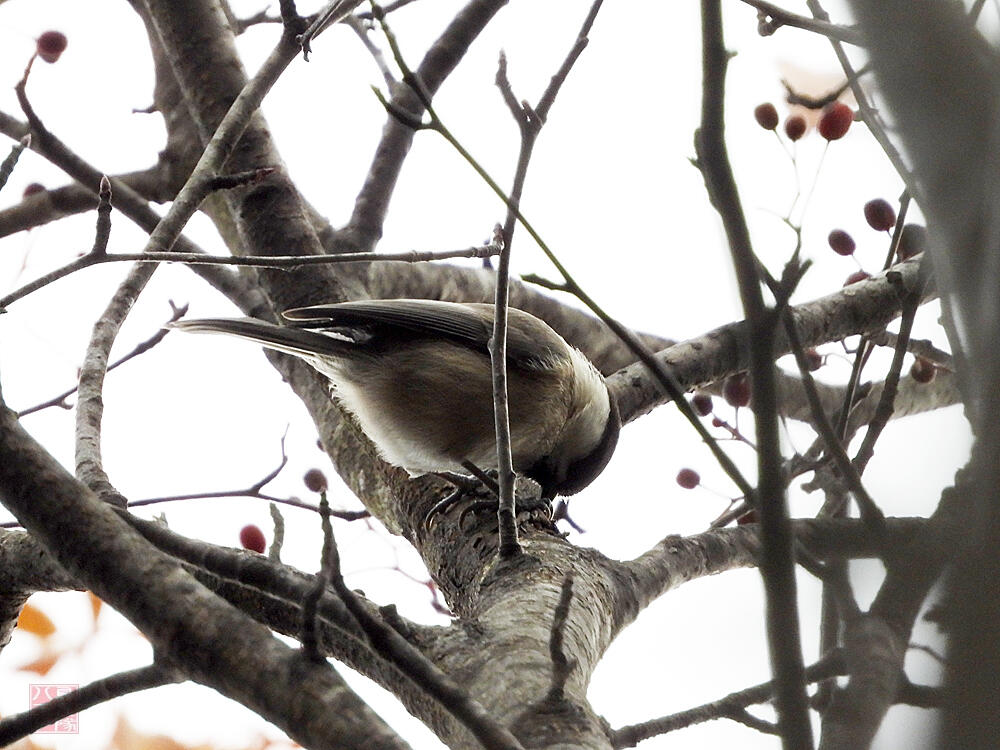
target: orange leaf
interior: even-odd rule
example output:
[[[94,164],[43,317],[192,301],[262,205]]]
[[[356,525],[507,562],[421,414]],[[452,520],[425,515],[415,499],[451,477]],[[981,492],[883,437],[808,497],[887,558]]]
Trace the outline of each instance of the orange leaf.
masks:
[[[19,614],[17,627],[27,632],[32,633],[40,637],[45,638],[51,635],[55,632],[55,627],[49,617],[40,610],[29,603],[24,606]]]
[[[61,654],[49,652],[43,655],[34,661],[20,666],[20,670],[38,673],[39,677],[47,674],[60,658]]]
[[[86,591],[91,607],[93,620],[96,622],[104,602],[90,591]]]

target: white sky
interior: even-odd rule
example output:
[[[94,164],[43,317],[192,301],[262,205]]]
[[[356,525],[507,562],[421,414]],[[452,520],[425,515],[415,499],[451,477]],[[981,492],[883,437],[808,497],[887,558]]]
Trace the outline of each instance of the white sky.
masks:
[[[721,229],[690,159],[700,103],[698,3],[605,3],[591,36],[591,42],[558,99],[537,147],[522,208],[584,287],[623,322],[680,340],[741,317]],[[254,348],[242,342],[171,335],[156,349],[108,376],[103,449],[110,479],[131,499],[250,485],[276,465],[285,425],[290,465],[269,489],[275,494],[308,496],[300,477],[312,465],[330,471],[305,412]],[[145,168],[163,145],[160,117],[131,113],[151,102],[152,69],[142,26],[125,2],[23,1],[0,5],[0,108],[18,114],[13,89],[41,31],[56,27],[69,35],[69,47],[58,65],[36,64],[27,91],[43,121],[82,156],[109,173]],[[656,603],[614,644],[594,678],[590,698],[615,727],[691,707],[768,678],[758,572],[741,571],[684,586]],[[310,62],[294,62],[263,105],[280,150],[303,193],[337,226],[347,220],[379,135],[384,114],[368,87],[383,80],[352,32],[337,27],[319,39]],[[724,496],[735,493],[675,410],[667,406],[625,428],[617,455],[599,481],[572,501],[572,515],[588,532],[570,538],[614,557],[634,558],[668,533],[698,533],[727,503],[703,488],[687,493],[672,482],[678,469],[690,465]],[[774,137],[755,126],[751,110],[761,101],[782,101],[781,76],[815,77],[812,94],[824,94],[839,81],[829,44],[793,28],[761,40],[752,8],[732,0],[725,3],[732,60],[727,105],[732,157],[758,254],[777,272],[792,251],[795,237],[780,221],[797,193],[794,168]],[[589,2],[512,3],[493,22],[435,100],[440,116],[502,184],[510,182],[517,133],[493,84],[498,50],[506,50],[516,95],[535,101],[568,49]],[[796,148],[803,194],[812,193],[804,223],[804,254],[816,262],[796,298],[802,302],[834,290],[858,264],[831,253],[824,238],[834,226],[853,232],[862,265],[874,272],[885,257],[887,238],[866,227],[860,207],[872,197],[896,198],[902,186],[863,127],[857,125],[824,156],[824,141],[810,134]],[[109,264],[70,277],[16,304],[0,322],[0,375],[8,404],[21,409],[72,385],[94,321],[127,269]],[[442,139],[422,132],[402,175],[379,250],[448,250],[480,243],[503,214],[502,206]],[[968,435],[958,409],[890,424],[865,479],[889,515],[926,515],[968,451]],[[85,714],[79,738],[35,738],[42,745],[70,749],[101,745],[119,709],[143,729],[236,748],[260,731],[263,721],[205,689],[183,685],[127,698]],[[395,569],[426,579],[408,545],[362,524],[336,526],[351,585],[421,621],[445,622],[431,610],[427,589]],[[0,239],[0,290],[12,289],[91,247],[93,214]],[[235,312],[183,267],[159,270],[124,327],[116,355],[151,335],[170,314],[166,299],[191,303],[192,316]],[[46,681],[80,683],[148,662],[149,648],[128,623],[107,616],[97,639],[52,672]],[[254,521],[271,537],[267,506],[259,500],[234,499],[156,506],[176,531],[234,546],[240,526]],[[423,0],[390,19],[411,65],[462,3]],[[723,746],[774,748],[777,741],[721,721],[643,743],[642,748]],[[0,660],[0,714],[24,709],[29,677],[14,670],[38,650],[34,638],[18,632]],[[285,561],[308,571],[317,568],[320,534],[313,515],[288,509]],[[25,426],[72,467],[72,412],[51,410],[25,419]],[[82,596],[38,596],[68,644],[78,643],[88,632]],[[0,198],[0,206],[12,205],[30,181],[58,187],[67,179],[40,159],[26,153]],[[899,747],[927,728],[925,712],[896,708],[890,714],[876,747]],[[358,687],[417,748],[438,747],[432,735],[371,687]],[[801,577],[806,662],[816,659],[816,584]],[[279,29],[255,27],[239,40],[250,71],[269,53]],[[514,245],[514,271],[555,274],[520,231]],[[109,249],[137,252],[144,237],[117,214]],[[878,565],[854,565],[857,594],[865,606],[879,584]],[[211,253],[225,250],[207,221],[197,216],[188,233]],[[829,381],[845,380],[850,364],[830,344],[831,362],[818,374]],[[933,310],[922,311],[916,336],[939,338]],[[730,454],[751,474],[755,456],[745,445],[729,443]],[[934,673],[929,657],[911,653],[915,679]],[[813,514],[820,499],[796,493],[794,510]],[[341,489],[333,504],[353,508],[359,503]],[[240,0],[236,13],[249,16],[263,6]],[[789,444],[804,450],[809,434],[796,430]],[[915,641],[931,637],[918,625]],[[299,3],[304,13],[320,3]]]

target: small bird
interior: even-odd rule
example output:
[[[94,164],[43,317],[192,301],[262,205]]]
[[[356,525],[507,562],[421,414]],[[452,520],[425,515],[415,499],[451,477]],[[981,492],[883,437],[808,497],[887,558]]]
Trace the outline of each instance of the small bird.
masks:
[[[201,319],[176,322],[171,326],[184,331],[222,333],[254,341],[263,346],[300,357],[331,381],[335,397],[354,417],[386,461],[416,476],[431,473],[468,474],[469,463],[482,470],[497,469],[491,366],[488,344],[493,332],[494,304],[395,299],[345,302],[292,309],[282,313],[289,325],[276,325],[254,319]],[[543,321],[525,311],[509,309],[507,339],[508,392],[513,470],[539,483],[543,499],[578,493],[601,473],[615,449],[620,429],[620,411],[603,378],[591,362]]]

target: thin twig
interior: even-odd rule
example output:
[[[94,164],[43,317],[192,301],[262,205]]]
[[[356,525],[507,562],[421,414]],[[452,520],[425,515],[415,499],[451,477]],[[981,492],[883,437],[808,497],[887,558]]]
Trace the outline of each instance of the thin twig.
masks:
[[[877,537],[884,537],[885,529],[885,517],[864,486],[859,470],[850,459],[823,408],[790,310],[786,309],[782,317],[787,335],[800,372],[803,387],[813,418],[813,425],[823,441],[828,453],[834,461],[843,479],[857,500],[861,512],[861,516]]]
[[[507,357],[506,353],[507,333],[510,246],[505,242],[499,258],[496,279],[493,331],[489,344],[491,363],[498,475],[498,555],[502,558],[511,558],[521,553],[517,527],[514,489],[515,477],[512,465],[512,448],[511,444],[507,382]],[[495,231],[496,238],[503,242],[502,230],[498,225]]]
[[[256,74],[241,90],[214,132],[187,181],[172,201],[170,208],[149,237],[143,252],[168,252],[184,227],[211,191],[212,180],[217,176],[217,172],[229,157],[264,98],[280,76],[296,56],[297,47],[287,27],[280,41]]]
[[[110,217],[112,206],[111,202],[112,194],[110,181],[105,174],[101,179],[98,194],[97,218],[94,243],[89,255],[98,258],[106,255],[111,228],[111,221]]]
[[[715,701],[668,716],[639,724],[623,727],[612,732],[612,744],[614,748],[632,747],[643,740],[706,721],[719,718],[733,718],[733,712],[771,700],[775,693],[775,683],[771,681],[733,693]],[[842,651],[838,649],[829,653],[805,670],[806,678],[810,683],[847,673]]]
[[[153,336],[137,345],[133,350],[108,366],[108,372],[151,349],[162,341],[171,329],[162,327]],[[66,409],[73,408],[64,400],[77,391],[79,386],[75,386],[44,402],[17,412],[18,418],[52,407],[58,407]],[[188,305],[177,307],[170,301],[173,312],[167,323],[176,322],[188,312]]]
[[[318,640],[318,607],[319,601],[329,582],[335,568],[339,568],[339,559],[335,559],[336,551],[333,540],[333,533],[330,518],[330,508],[325,490],[320,492],[319,512],[323,537],[320,570],[315,574],[313,583],[302,602],[299,638],[303,651],[310,660],[322,661],[324,657],[320,650]]]
[[[284,541],[285,527],[284,519],[278,506],[274,501],[269,504],[269,511],[273,526],[272,542],[268,550],[268,559],[276,563],[281,563],[281,553]]]
[[[910,301],[905,305],[900,325],[900,330],[894,355],[875,414],[870,422],[861,446],[854,459],[854,463],[859,473],[863,472],[874,453],[875,443],[892,416],[894,404],[906,351],[906,346],[919,304],[919,295],[911,295]]]
[[[148,666],[115,674],[98,680],[19,714],[9,715],[0,720],[0,746],[6,747],[17,740],[61,719],[117,697],[152,688],[183,681],[184,677],[176,671],[154,663]]]
[[[405,65],[401,57],[397,56],[397,61],[404,73],[404,81],[411,85],[432,120],[427,124],[400,119],[405,124],[417,128],[431,129],[441,134],[508,207],[550,261],[564,278],[563,290],[577,297],[618,336],[634,355],[649,369],[659,384],[674,401],[678,409],[694,428],[721,466],[745,496],[751,496],[754,490],[734,462],[721,448],[684,397],[684,392],[668,368],[636,335],[605,312],[579,285],[529,221],[511,202],[510,198],[489,174],[448,130],[431,106],[424,88]],[[400,117],[401,113],[389,103],[376,88],[377,97],[394,117]],[[395,45],[394,39],[387,34],[391,48]]]
[[[949,353],[936,347],[929,339],[910,339],[904,343],[906,351],[934,363],[942,368],[950,370],[954,368],[953,356]],[[874,334],[869,337],[872,344],[895,349],[899,344],[899,335],[887,330]]]
[[[757,9],[767,17],[767,35],[773,34],[780,26],[791,26],[815,33],[831,39],[860,46],[864,43],[861,35],[855,28],[831,23],[827,20],[817,20],[793,13],[777,5],[766,0],[743,0],[743,2]]]
[[[311,51],[311,42],[327,28],[345,19],[364,0],[331,0],[324,9],[317,14],[314,21],[298,36],[297,40],[302,51],[304,60],[308,61]]]
[[[343,23],[353,30],[365,48],[369,53],[382,76],[387,88],[391,90],[397,82],[393,73],[388,65],[381,49],[373,43],[368,34],[369,28],[358,16],[353,14],[346,17]]]
[[[566,682],[576,665],[576,659],[568,658],[563,648],[566,625],[573,592],[573,575],[568,575],[564,578],[561,588],[560,598],[554,611],[552,625],[550,631],[549,651],[552,664],[552,677],[550,687],[546,697],[546,701],[557,702],[562,701]]]
[[[262,167],[231,174],[218,175],[209,179],[206,186],[208,191],[211,192],[222,190],[227,190],[254,184],[261,181],[269,175],[278,171],[278,167]]]
[[[60,268],[38,278],[0,299],[0,311],[4,311],[10,304],[50,284],[76,272],[95,265],[111,262],[126,262],[147,263],[176,262],[192,266],[209,265],[273,268],[291,271],[304,266],[344,263],[365,263],[382,261],[416,263],[458,258],[484,258],[499,254],[501,246],[492,244],[448,251],[412,251],[397,253],[348,253],[335,255],[254,257],[250,256],[216,256],[178,252],[111,253],[101,255],[87,254]]]
[[[878,114],[869,101],[867,95],[858,80],[858,76],[840,40],[833,37],[828,37],[841,66],[851,85],[851,89],[859,108],[863,120],[912,195],[920,196],[920,192],[915,190],[917,186],[913,177],[900,154],[891,141],[882,124]],[[814,18],[825,23],[830,23],[830,18],[818,0],[807,0],[807,5]]]
[[[730,52],[725,48],[720,0],[702,0],[703,99],[701,125],[695,136],[696,151],[711,201],[723,220],[749,330],[750,370],[758,451],[758,484],[755,506],[760,518],[762,546],[760,569],[765,588],[767,633],[772,667],[776,684],[776,702],[785,750],[812,750],[813,743],[798,618],[792,530],[787,508],[786,481],[782,466],[774,356],[774,343],[778,312],[766,309],[760,284],[759,264],[753,250],[725,144],[724,131],[725,76]]]
[[[273,504],[280,504],[321,513],[321,508],[293,497],[289,498],[276,497],[263,493],[262,489],[277,477],[287,464],[288,458],[285,449],[285,439],[283,435],[281,442],[281,459],[279,465],[249,487],[230,490],[202,492],[151,498],[129,501],[127,507],[132,508],[168,502],[202,499],[241,497],[248,497],[266,500]],[[370,517],[370,512],[366,510],[356,511],[330,510],[328,514],[348,522]]]
[[[30,133],[20,139],[11,149],[8,155],[0,165],[0,190],[5,186],[22,152],[30,145],[31,139]]]
[[[103,172],[85,161],[45,127],[22,91],[19,100],[28,122],[19,124],[14,118],[0,112],[0,120],[17,124],[11,129],[31,136],[31,148],[66,173],[81,186],[92,191],[99,185]],[[161,216],[149,206],[148,201],[121,179],[112,178],[111,182],[118,210],[146,232],[151,233],[160,222]],[[211,267],[197,267],[193,270],[234,301],[245,300],[248,294],[247,284],[234,273]],[[180,251],[193,254],[203,254],[202,250],[185,236],[181,235],[177,239],[174,246]]]
[[[510,461],[510,444],[505,362],[505,337],[508,295],[510,254],[520,201],[534,144],[561,87],[588,42],[587,35],[604,0],[595,0],[578,34],[577,40],[557,72],[552,78],[537,107],[533,108],[525,102],[518,105],[507,76],[506,58],[501,52],[496,80],[503,97],[518,125],[521,137],[517,166],[507,205],[507,213],[501,233],[505,249],[500,255],[496,279],[496,314],[491,348],[500,486],[501,490],[498,515],[499,552],[501,556],[509,556],[519,550],[514,503],[514,476]]]
[[[80,375],[80,394],[76,417],[76,467],[78,477],[106,501],[124,507],[126,500],[113,486],[104,470],[101,452],[101,423],[103,416],[103,385],[110,350],[129,311],[157,267],[136,265],[119,288],[94,328]],[[208,181],[228,159],[265,95],[295,56],[297,48],[287,28],[279,43],[254,77],[245,85],[228,110],[206,146],[197,164],[165,215],[151,232],[144,251],[169,250],[207,194]],[[16,91],[23,108],[28,107],[23,78]]]

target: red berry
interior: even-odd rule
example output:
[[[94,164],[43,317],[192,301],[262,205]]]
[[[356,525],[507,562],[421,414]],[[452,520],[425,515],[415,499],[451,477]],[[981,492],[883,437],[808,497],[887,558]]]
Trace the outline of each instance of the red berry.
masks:
[[[918,224],[907,224],[903,226],[900,234],[897,252],[898,259],[902,261],[911,258],[924,250],[927,242],[927,235],[926,228]]]
[[[717,428],[725,425],[724,421],[717,417],[713,417],[712,422],[712,426]]]
[[[43,60],[48,63],[55,63],[66,48],[68,43],[67,37],[62,32],[49,30],[43,33],[36,39],[36,54]]]
[[[868,201],[864,207],[864,215],[869,225],[877,231],[887,231],[893,227],[896,223],[896,216],[895,211],[889,203],[883,199],[879,198]]]
[[[871,274],[863,270],[859,270],[848,276],[843,285],[843,286],[847,286],[871,278]]]
[[[35,182],[36,183],[31,183],[24,188],[23,192],[22,197],[25,198],[38,193],[45,192],[45,187],[39,183]]]
[[[807,126],[806,120],[800,115],[793,115],[786,119],[784,126],[786,136],[793,142],[799,140],[805,133]]]
[[[804,353],[807,364],[807,369],[810,371],[815,371],[822,367],[824,361],[822,355],[814,348],[809,348]]]
[[[712,413],[713,408],[712,397],[708,393],[700,392],[694,395],[692,399],[692,406],[697,415],[704,417]]]
[[[755,108],[754,112],[754,116],[757,122],[763,129],[772,131],[776,129],[779,123],[779,119],[777,111],[773,104],[769,103],[762,103]]]
[[[316,467],[307,471],[303,478],[305,486],[312,492],[320,493],[326,491],[328,486],[325,474]]]
[[[828,243],[833,250],[840,255],[845,256],[849,256],[853,254],[856,248],[856,244],[852,237],[846,231],[839,229],[833,229],[828,236]]]
[[[678,473],[676,479],[678,485],[685,489],[693,489],[700,484],[700,476],[695,470],[688,468],[683,468]]]
[[[833,141],[841,138],[847,133],[854,118],[854,114],[850,107],[840,101],[829,104],[824,108],[818,124],[820,135],[828,141]]]
[[[757,523],[758,521],[756,510],[751,509],[746,513],[741,516],[737,519],[737,525],[744,525]]]
[[[910,375],[914,381],[923,384],[931,382],[934,378],[936,374],[936,367],[931,361],[919,356],[917,356],[910,369]]]
[[[751,388],[749,378],[746,372],[742,372],[728,377],[724,383],[723,388],[723,396],[729,405],[735,407],[745,407],[750,403],[751,393]]]
[[[253,524],[248,524],[241,529],[239,533],[240,542],[243,548],[252,551],[263,554],[266,547],[266,541],[263,533],[259,527]]]

